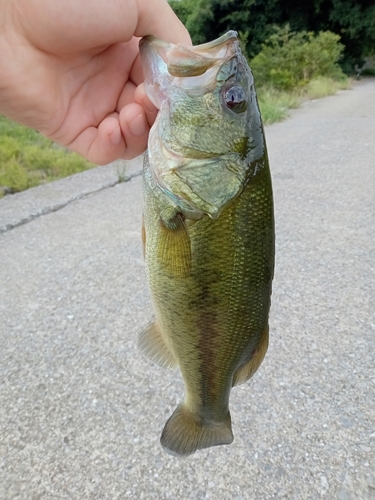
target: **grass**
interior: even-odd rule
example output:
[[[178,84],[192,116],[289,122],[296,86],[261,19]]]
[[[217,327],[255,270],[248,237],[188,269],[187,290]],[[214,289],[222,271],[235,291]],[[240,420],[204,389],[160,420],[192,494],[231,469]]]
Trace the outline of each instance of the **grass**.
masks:
[[[57,145],[37,132],[33,130],[13,122],[0,114],[0,198],[6,193],[17,192],[91,168],[95,166],[77,154],[69,151]]]
[[[314,99],[324,97],[328,95],[333,95],[339,90],[350,89],[351,83],[348,78],[340,80],[334,80],[330,78],[326,77],[319,77],[311,80],[307,86],[306,91],[306,97],[309,99]]]
[[[300,94],[296,92],[290,93],[277,90],[271,87],[261,87],[258,92],[258,97],[263,123],[268,124],[283,120],[288,116],[289,109],[300,107],[301,99]]]
[[[289,110],[300,106],[302,102],[308,99],[315,99],[334,94],[341,89],[348,89],[350,86],[350,79],[345,79],[337,81],[327,77],[321,77],[311,80],[304,88],[290,92],[281,91],[270,87],[261,87],[258,91],[258,96],[259,104],[264,124],[270,124],[284,119],[288,116]]]

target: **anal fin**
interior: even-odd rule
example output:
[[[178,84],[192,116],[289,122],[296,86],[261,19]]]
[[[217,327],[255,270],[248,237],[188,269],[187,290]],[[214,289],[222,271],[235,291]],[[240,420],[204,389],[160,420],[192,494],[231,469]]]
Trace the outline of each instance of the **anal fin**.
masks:
[[[249,359],[235,371],[232,385],[235,386],[244,383],[253,376],[261,364],[267,351],[268,347],[269,329],[268,324],[263,331],[256,349],[251,355],[250,359]]]
[[[155,322],[151,322],[146,327],[138,336],[138,346],[141,352],[152,361],[165,368],[173,368],[177,364],[175,359],[165,342],[159,325]]]

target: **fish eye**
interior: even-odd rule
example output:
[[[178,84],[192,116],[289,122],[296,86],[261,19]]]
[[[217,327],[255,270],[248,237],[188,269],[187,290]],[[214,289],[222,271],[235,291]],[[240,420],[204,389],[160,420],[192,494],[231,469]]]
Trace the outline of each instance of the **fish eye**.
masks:
[[[246,94],[244,90],[241,86],[237,85],[233,85],[225,91],[224,97],[225,103],[228,108],[236,113],[240,113],[244,112],[247,108],[247,99]]]

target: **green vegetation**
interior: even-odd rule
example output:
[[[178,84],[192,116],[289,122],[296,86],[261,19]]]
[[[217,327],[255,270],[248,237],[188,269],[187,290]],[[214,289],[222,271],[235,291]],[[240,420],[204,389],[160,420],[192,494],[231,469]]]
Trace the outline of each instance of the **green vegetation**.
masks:
[[[375,68],[364,68],[360,73],[361,76],[368,76],[375,77]]]
[[[305,94],[308,99],[315,99],[334,94],[339,90],[346,90],[350,88],[350,80],[346,78],[344,79],[334,80],[331,78],[322,76],[314,79],[309,82],[306,88],[306,94]]]
[[[15,123],[0,115],[0,197],[6,192],[15,192],[20,191],[85,170],[94,166],[79,155],[68,151],[64,148],[58,146],[35,131]]]
[[[290,109],[298,108],[302,102],[308,99],[315,99],[334,94],[339,90],[348,89],[351,81],[347,79],[336,81],[328,77],[317,77],[309,82],[303,89],[286,92],[287,91],[278,90],[272,87],[266,86],[261,87],[258,91],[258,99],[263,121],[267,125],[285,119],[288,115]]]
[[[252,0],[170,0],[170,4],[190,32],[194,43],[206,42],[214,39],[230,29],[236,30],[246,36],[248,42],[246,46],[249,58],[253,58],[261,50],[261,46],[272,33],[274,25],[283,26],[288,22],[293,32],[303,31],[312,32],[329,31],[340,36],[344,46],[343,57],[340,63],[347,73],[354,72],[355,65],[362,66],[364,57],[373,55],[375,44],[375,2],[368,0],[306,0],[299,2],[292,0],[264,0],[260,1]]]
[[[367,57],[365,63],[364,67],[360,68],[359,71],[359,75],[362,76],[366,76],[375,77],[375,54],[371,57]]]
[[[289,109],[297,108],[301,104],[302,98],[300,92],[288,92],[277,90],[271,87],[261,87],[258,92],[258,100],[263,122],[265,124],[270,124],[285,119],[288,115]]]
[[[304,31],[295,33],[291,31],[289,25],[282,28],[275,27],[274,31],[262,46],[261,50],[250,62],[258,92],[259,103],[264,123],[271,123],[284,119],[287,115],[289,109],[298,107],[302,101],[308,98],[317,98],[336,93],[338,89],[348,88],[349,82],[338,64],[344,46],[339,43],[340,37],[330,32],[321,32],[316,35],[311,32]]]
[[[346,79],[338,63],[344,46],[339,43],[340,37],[330,32],[321,32],[316,35],[310,31],[292,32],[288,24],[283,28],[275,28],[273,33],[262,46],[262,50],[249,62],[258,86],[269,85],[280,90],[292,90],[306,86],[311,80],[320,76],[330,77],[335,80]]]

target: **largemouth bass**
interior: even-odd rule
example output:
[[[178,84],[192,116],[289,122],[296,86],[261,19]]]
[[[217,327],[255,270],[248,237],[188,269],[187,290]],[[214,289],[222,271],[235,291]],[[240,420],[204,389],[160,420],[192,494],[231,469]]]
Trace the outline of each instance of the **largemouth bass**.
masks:
[[[167,367],[179,366],[184,381],[186,397],[168,420],[161,435],[161,444],[170,454],[189,455],[196,450],[233,442],[229,404],[231,388],[248,380],[260,366],[268,347],[268,320],[274,264],[274,225],[272,189],[264,134],[251,71],[240,49],[236,32],[230,31],[215,41],[194,47],[170,44],[151,37],[144,38],[139,42],[147,95],[160,111],[149,137],[149,143],[144,165],[144,215],[143,236],[145,260],[155,319],[139,336],[139,348],[153,361]]]

